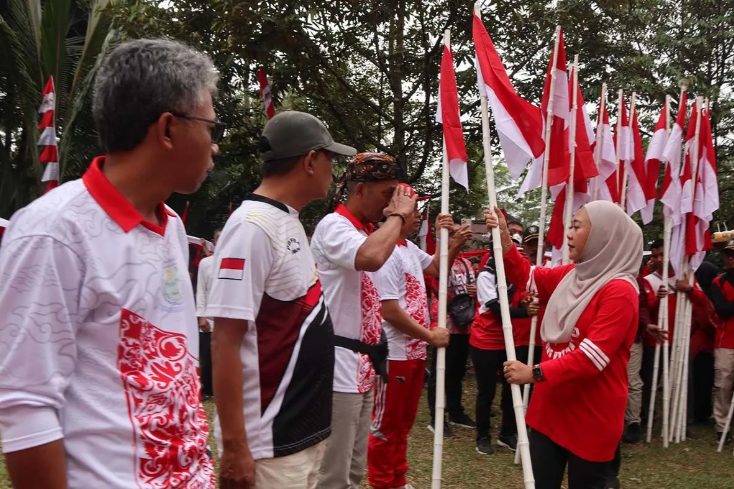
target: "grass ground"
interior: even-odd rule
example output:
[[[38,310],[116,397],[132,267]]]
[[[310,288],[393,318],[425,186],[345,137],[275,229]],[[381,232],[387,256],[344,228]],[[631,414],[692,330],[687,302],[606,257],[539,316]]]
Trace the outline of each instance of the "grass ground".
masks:
[[[623,488],[707,489],[734,489],[734,458],[730,446],[722,453],[717,453],[713,437],[713,428],[708,426],[690,426],[687,441],[677,445],[672,443],[669,449],[662,448],[659,438],[649,445],[624,445],[622,452],[623,461],[620,477]],[[472,430],[455,428],[453,438],[445,439],[443,463],[443,489],[489,489],[493,488],[510,489],[522,489],[522,473],[520,467],[514,465],[512,452],[500,448],[494,456],[483,456],[476,453],[474,447],[474,434]],[[421,401],[418,418],[411,434],[409,449],[410,481],[418,489],[430,488],[431,484],[433,436],[426,428],[429,418],[425,397]],[[469,412],[473,412],[474,390],[473,379],[470,375],[465,384],[465,405]],[[0,466],[0,489],[10,488],[3,462]],[[213,402],[206,402],[206,409],[211,419],[214,409]],[[495,417],[492,425],[497,425],[499,420]]]

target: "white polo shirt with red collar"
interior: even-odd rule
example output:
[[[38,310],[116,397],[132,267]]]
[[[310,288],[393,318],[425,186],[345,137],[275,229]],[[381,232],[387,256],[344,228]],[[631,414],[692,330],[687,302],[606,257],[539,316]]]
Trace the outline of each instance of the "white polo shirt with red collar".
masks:
[[[360,222],[344,205],[339,205],[336,211],[324,217],[317,225],[311,240],[311,246],[324,292],[325,299],[334,324],[334,334],[348,338],[359,340],[366,344],[375,345],[381,340],[381,304],[370,273],[356,269],[356,258],[359,249],[367,238],[371,230],[371,225]],[[333,391],[345,393],[365,393],[371,390],[374,384],[375,372],[368,355],[337,346],[335,350],[335,361]]]
[[[64,184],[14,214],[0,250],[0,339],[0,424],[3,452],[13,452],[63,439],[69,488],[214,488],[214,475],[207,449],[208,427],[200,401],[198,370],[198,334],[193,293],[188,273],[188,251],[185,230],[178,216],[161,202],[157,211],[161,224],[147,222],[102,174],[103,157],[96,158],[82,179]]]
[[[398,300],[399,306],[419,324],[428,330],[430,326],[430,318],[423,272],[432,263],[432,257],[423,251],[410,241],[400,240],[385,264],[377,271],[373,275],[380,300]],[[426,360],[426,342],[412,337],[400,331],[387,321],[382,321],[388,340],[389,360]]]

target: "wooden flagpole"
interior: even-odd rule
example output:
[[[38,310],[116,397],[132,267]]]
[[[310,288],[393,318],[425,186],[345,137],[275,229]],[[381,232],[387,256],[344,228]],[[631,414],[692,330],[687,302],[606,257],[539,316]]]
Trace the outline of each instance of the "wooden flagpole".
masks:
[[[497,286],[501,312],[502,325],[506,354],[508,361],[516,360],[515,350],[510,313],[502,248],[499,228],[493,228],[492,233],[493,253],[497,274]],[[518,440],[516,452],[520,454],[523,469],[524,487],[530,489],[535,487],[530,455],[527,428],[525,420],[523,401],[520,386],[513,383],[511,390],[514,411],[518,435]],[[484,92],[480,98],[483,135],[484,160],[485,166],[489,205],[489,209],[493,212],[497,205],[496,193],[493,167],[491,159],[491,145],[487,96]]]
[[[538,243],[538,247],[536,257],[536,265],[542,266],[544,257],[545,239],[544,240],[546,222],[547,206],[548,166],[549,162],[550,144],[554,99],[553,95],[556,80],[555,77],[555,69],[557,61],[561,27],[559,24],[555,31],[555,36],[552,60],[551,79],[549,89],[550,94],[547,108],[545,128],[545,144],[543,165],[542,170],[541,201],[540,214],[538,226],[539,230]],[[533,365],[534,360],[535,340],[537,328],[537,315],[531,319],[530,337],[529,340],[528,365]],[[529,403],[530,385],[526,384],[523,389],[523,412],[525,412]],[[519,451],[516,451],[515,463],[518,463],[519,457]]]
[[[621,137],[622,121],[621,115],[622,113],[624,100],[623,97],[623,90],[619,88],[618,95],[618,111],[616,125],[616,135],[615,148],[617,163],[616,176],[618,205],[624,210],[621,198],[621,179],[622,173],[621,166],[620,151],[622,136]]]
[[[603,115],[606,108],[606,101],[607,87],[606,82],[602,84],[600,99],[600,105],[597,116],[597,124],[595,138],[594,159],[597,169],[600,169],[603,155],[603,143],[604,139],[603,134],[603,130],[604,124],[603,119]],[[605,184],[599,175],[595,180],[595,184],[592,190],[592,200],[598,200],[599,185]]]
[[[434,430],[434,447],[432,473],[432,489],[440,489],[442,482],[442,461],[444,422],[445,400],[445,348],[436,348],[436,373],[435,421]],[[442,227],[439,232],[439,279],[438,302],[438,328],[446,328],[447,306],[448,258],[448,229]],[[442,146],[443,158],[441,188],[441,201],[440,208],[442,214],[449,214],[449,165],[446,145],[444,137]],[[444,45],[450,48],[450,33],[448,29],[444,33]]]
[[[573,214],[575,166],[576,128],[578,104],[578,55],[575,55],[573,64],[572,93],[572,105],[570,113],[570,121],[569,128],[570,132],[569,145],[570,158],[569,165],[569,178],[566,186],[566,190],[564,214],[564,227],[562,251],[563,255],[562,263],[566,264],[570,263],[568,242],[568,234],[564,231],[570,227]]]
[[[620,204],[622,208],[626,213],[626,198],[627,184],[629,176],[630,171],[632,171],[632,166],[630,161],[628,166],[626,160],[624,166],[624,171],[622,177],[622,181],[620,193]],[[631,135],[632,127],[632,122],[633,118],[636,108],[636,92],[632,92],[631,101],[630,111],[628,119],[629,128]],[[621,139],[621,132],[618,138]],[[632,143],[634,141],[629,141]]]

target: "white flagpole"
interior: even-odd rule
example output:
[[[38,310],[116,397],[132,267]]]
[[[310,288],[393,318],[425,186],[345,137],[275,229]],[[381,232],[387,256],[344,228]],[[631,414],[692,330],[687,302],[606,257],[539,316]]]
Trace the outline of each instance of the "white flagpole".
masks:
[[[445,399],[445,348],[437,348],[436,377],[435,417],[434,436],[434,448],[432,474],[432,489],[440,489],[442,482],[442,463]],[[446,328],[447,304],[448,258],[448,229],[442,227],[439,232],[439,280],[438,303],[438,328]],[[445,141],[444,137],[443,142],[443,158],[441,188],[441,202],[440,206],[442,214],[449,214],[449,165]],[[444,33],[444,45],[450,49],[450,33],[448,29]]]
[[[681,441],[686,441],[686,434],[688,401],[688,384],[690,352],[690,337],[692,317],[692,303],[689,297],[686,295],[685,308],[685,317],[684,315],[686,334],[684,341],[683,374],[682,378],[680,419],[679,426],[679,437]],[[694,147],[691,151],[692,157],[692,194],[695,198],[697,184],[699,160],[700,159],[699,150],[700,132],[701,120],[703,116],[703,97],[699,96],[696,100],[697,119],[695,129]],[[689,285],[695,287],[695,278],[694,271],[690,266],[690,261],[688,261],[687,266]]]
[[[576,127],[578,104],[578,55],[575,55],[573,64],[572,93],[572,105],[570,115],[571,120],[569,125],[570,135],[569,145],[570,157],[569,168],[570,166],[569,178],[566,187],[566,196],[563,221],[564,226],[562,252],[563,254],[563,264],[570,264],[568,241],[568,234],[564,231],[570,227],[573,214],[575,166]]]
[[[663,380],[663,412],[662,429],[663,447],[668,448],[669,406],[670,401],[669,380],[669,341],[665,339],[662,346]],[[651,442],[655,402],[658,378],[661,344],[656,342],[655,351],[653,377],[649,409],[646,442]],[[671,221],[670,216],[664,213],[662,282],[667,288],[668,280]],[[664,332],[668,332],[668,298],[666,297],[660,301],[658,317],[658,325]],[[666,134],[670,134],[670,97],[666,95],[664,108],[666,116],[665,122],[666,128]]]
[[[552,60],[551,79],[549,89],[550,94],[547,109],[545,129],[545,144],[542,174],[540,215],[538,225],[539,229],[538,246],[536,257],[536,265],[542,266],[544,256],[545,240],[544,238],[546,221],[547,205],[548,168],[549,160],[550,144],[554,99],[553,95],[555,83],[555,68],[557,61],[561,26],[556,26],[554,45]],[[534,363],[535,340],[537,328],[537,316],[533,316],[531,320],[530,336],[529,340],[528,365],[532,366]],[[523,389],[523,412],[525,412],[529,403],[530,385],[526,384]],[[519,451],[516,451],[515,459],[515,463],[518,463],[519,457]]]
[[[632,167],[631,162],[625,162],[624,167],[624,171],[622,177],[621,195],[620,200],[620,204],[622,208],[626,213],[626,195],[629,172],[632,171]],[[628,121],[630,131],[630,135],[632,131],[632,122],[635,111],[636,97],[636,92],[633,92],[631,98],[631,103],[629,116]],[[621,132],[620,134],[617,139],[621,139]],[[630,142],[634,144],[632,140]]]
[[[499,228],[494,228],[492,232],[493,252],[497,274],[497,285],[500,304],[504,341],[508,361],[516,360],[514,341],[513,337],[502,248]],[[518,435],[517,452],[521,455],[524,483],[525,489],[533,489],[535,485],[530,456],[527,428],[525,421],[524,408],[520,386],[512,384],[511,391]],[[488,110],[488,104],[486,92],[480,97],[482,121],[484,157],[489,206],[492,213],[497,205],[496,193],[493,167],[491,159],[491,145]],[[475,5],[476,13],[480,15],[479,9]]]
[[[618,95],[618,102],[616,128],[616,134],[615,149],[617,162],[616,179],[618,196],[617,197],[619,201],[618,205],[624,210],[624,206],[621,199],[621,183],[622,168],[621,170],[622,161],[620,158],[620,151],[622,136],[621,137],[622,121],[621,115],[622,113],[624,100],[623,97],[623,90],[619,88]]]
[[[606,102],[607,86],[604,82],[601,89],[600,104],[597,116],[597,124],[595,138],[594,159],[597,169],[601,169],[601,163],[603,155],[603,115],[606,108]],[[598,200],[599,186],[606,183],[602,181],[600,176],[594,179],[595,183],[592,192],[592,200]]]

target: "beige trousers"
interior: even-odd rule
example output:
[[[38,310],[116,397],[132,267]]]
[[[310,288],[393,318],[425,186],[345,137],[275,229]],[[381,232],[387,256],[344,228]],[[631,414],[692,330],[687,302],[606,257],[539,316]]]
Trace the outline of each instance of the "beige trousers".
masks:
[[[364,473],[367,454],[367,446],[374,392],[371,390],[363,394],[334,392],[332,408],[332,432],[327,441],[326,452],[322,461],[318,489],[359,489]]]
[[[326,447],[326,439],[317,444],[293,454],[281,457],[257,460],[255,471],[255,489],[317,489],[318,473]]]
[[[716,348],[714,352],[714,416],[717,432],[723,432],[725,425],[734,390],[734,349]],[[732,428],[730,426],[730,433]]]
[[[636,423],[641,423],[642,395],[643,382],[641,378],[640,373],[642,363],[643,349],[642,342],[636,342],[631,345],[630,357],[627,368],[628,378],[628,400],[625,413],[625,424]]]

